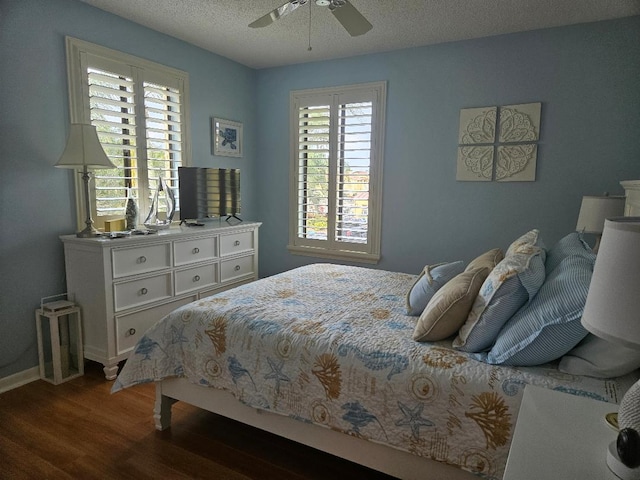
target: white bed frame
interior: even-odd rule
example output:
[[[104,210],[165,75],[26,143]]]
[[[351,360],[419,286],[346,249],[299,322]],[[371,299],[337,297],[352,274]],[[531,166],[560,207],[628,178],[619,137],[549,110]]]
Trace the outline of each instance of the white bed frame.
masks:
[[[154,412],[155,425],[158,430],[164,430],[170,427],[171,419],[171,406],[177,401],[182,401],[206,410],[289,439],[404,480],[469,480],[478,478],[470,473],[449,465],[418,456],[384,445],[368,441],[313,424],[304,423],[288,417],[248,407],[235,399],[230,393],[220,390],[196,385],[183,378],[172,378],[156,383],[156,398]]]

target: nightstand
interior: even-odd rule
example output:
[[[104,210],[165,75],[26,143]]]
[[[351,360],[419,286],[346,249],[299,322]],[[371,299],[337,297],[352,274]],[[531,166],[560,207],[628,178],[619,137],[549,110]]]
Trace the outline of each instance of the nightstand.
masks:
[[[617,432],[607,424],[604,417],[607,413],[617,411],[618,405],[537,387],[527,386],[524,393],[507,462],[503,480],[574,480],[614,480],[618,478],[607,468],[606,459],[608,446],[617,436]]]

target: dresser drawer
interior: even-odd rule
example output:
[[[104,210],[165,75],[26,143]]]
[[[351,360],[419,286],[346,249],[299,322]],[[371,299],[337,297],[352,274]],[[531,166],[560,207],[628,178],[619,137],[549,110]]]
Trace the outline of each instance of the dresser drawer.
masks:
[[[251,251],[255,249],[253,242],[254,237],[253,232],[247,230],[246,232],[242,232],[220,236],[220,255],[224,256],[244,252]]]
[[[149,328],[165,316],[177,308],[190,302],[197,299],[195,295],[158,306],[134,313],[116,317],[116,341],[117,355],[121,355],[132,349],[137,342]]]
[[[254,275],[254,255],[248,255],[242,257],[221,261],[221,282],[224,282],[249,275]]]
[[[129,248],[115,248],[112,250],[113,278],[119,278],[136,274],[151,272],[171,267],[170,243],[166,243]]]
[[[174,242],[174,261],[176,266],[186,265],[192,263],[210,260],[216,258],[216,250],[217,237],[213,236],[209,237],[177,241]]]
[[[194,290],[197,290],[211,286],[217,283],[217,264],[207,264],[209,265],[204,265],[176,271],[175,274],[176,295]]]
[[[172,296],[171,273],[158,275],[140,279],[118,283],[114,285],[114,293],[115,311],[120,311],[137,306],[143,305],[170,297]]]

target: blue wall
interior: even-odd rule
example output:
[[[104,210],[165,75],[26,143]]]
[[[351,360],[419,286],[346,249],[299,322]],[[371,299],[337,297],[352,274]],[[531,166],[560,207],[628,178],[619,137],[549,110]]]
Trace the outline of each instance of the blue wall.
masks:
[[[243,176],[243,210],[248,218],[258,218],[254,173],[256,118],[256,72],[229,60],[74,0],[0,0],[0,87],[2,91],[2,112],[0,122],[0,378],[34,367],[38,363],[34,314],[42,297],[65,292],[63,248],[58,236],[76,231],[72,171],[53,168],[65,146],[69,120],[64,36],[71,36],[187,71],[190,77],[192,165],[241,168]],[[244,158],[213,157],[211,151],[210,119],[214,116],[244,122],[245,142]]]
[[[256,71],[73,0],[0,0],[0,84],[3,100],[0,127],[0,378],[37,366],[34,313],[41,297],[65,291],[63,251],[58,236],[76,231],[72,173],[53,167],[64,147],[69,120],[64,45],[65,34],[185,70],[190,76],[193,165],[202,166],[238,167],[242,169],[243,218],[264,221],[260,234],[260,266],[263,277],[309,262],[315,259],[287,253],[289,157],[288,139],[289,90],[384,80],[388,80],[387,125],[384,177],[382,260],[376,267],[416,273],[427,263],[472,257],[494,246],[506,247],[517,235],[537,226],[549,245],[574,228],[582,194],[621,193],[620,180],[640,178],[640,60],[640,17],[399,51],[353,58]],[[454,181],[459,112],[460,108],[542,101],[542,126],[536,183],[464,183]],[[245,154],[242,160],[211,156],[210,119],[213,115],[244,122]]]
[[[293,256],[286,251],[289,154],[288,142],[289,90],[384,80],[388,81],[382,234],[382,259],[377,268],[417,273],[425,264],[458,259],[467,260],[492,247],[506,247],[513,239],[532,228],[539,228],[548,247],[574,228],[583,194],[624,193],[618,181],[640,178],[640,17],[530,32],[296,66],[261,70],[258,74],[260,160],[259,164],[262,234],[260,269],[265,276],[312,261],[309,257]],[[455,181],[459,114],[461,108],[516,104],[542,101],[542,122],[535,183],[461,182]]]

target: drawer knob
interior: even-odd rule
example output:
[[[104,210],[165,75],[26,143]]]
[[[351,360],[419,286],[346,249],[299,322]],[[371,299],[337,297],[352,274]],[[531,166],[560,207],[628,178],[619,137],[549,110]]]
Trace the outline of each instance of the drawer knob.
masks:
[[[196,248],[193,248],[192,253],[194,254],[198,254],[200,251],[198,247],[194,247]]]
[[[234,246],[240,246],[240,242],[241,241],[237,240],[234,242]]]
[[[128,330],[128,334],[131,336],[135,335],[136,334],[136,330],[135,328],[131,328]]]
[[[140,256],[138,259],[138,263],[145,263],[147,260],[148,259],[144,256]]]
[[[140,294],[142,295],[146,295],[148,292],[147,288],[144,288],[144,287],[140,290]]]
[[[199,275],[195,275],[193,278],[193,281],[196,282],[200,281],[200,277]]]
[[[236,265],[235,267],[235,271],[240,271],[241,268],[240,265]]]

